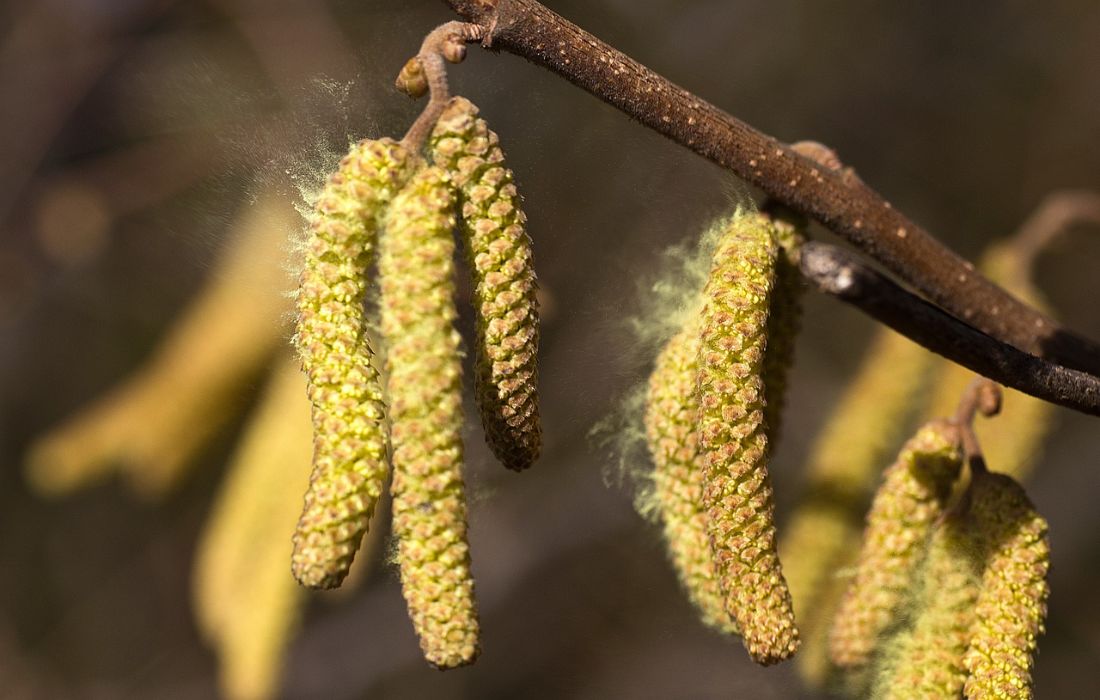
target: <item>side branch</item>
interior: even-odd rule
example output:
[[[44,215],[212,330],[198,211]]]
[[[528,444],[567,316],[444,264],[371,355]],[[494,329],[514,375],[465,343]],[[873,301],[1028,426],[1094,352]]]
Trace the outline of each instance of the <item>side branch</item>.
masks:
[[[1100,375],[1100,346],[1059,326],[1054,320],[1024,304],[980,275],[971,264],[957,256],[846,170],[826,168],[674,84],[533,0],[444,0],[463,19],[490,28],[492,47],[508,51],[553,71],[650,128],[729,170],[763,190],[768,196],[816,220],[845,238],[951,314],[995,338],[1054,362]]]
[[[835,296],[855,306],[877,320],[931,350],[1001,384],[1050,402],[1092,415],[1100,416],[1100,379],[1023,352],[974,329],[900,287],[847,252],[830,245],[811,242],[804,245],[801,254],[801,270],[804,276],[821,291]]]

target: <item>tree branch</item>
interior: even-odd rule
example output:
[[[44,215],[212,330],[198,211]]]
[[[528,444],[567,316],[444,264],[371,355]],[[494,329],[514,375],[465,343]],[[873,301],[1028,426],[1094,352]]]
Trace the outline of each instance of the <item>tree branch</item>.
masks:
[[[1100,346],[1059,326],[1055,321],[1019,301],[977,273],[974,268],[901,213],[846,169],[825,167],[674,84],[533,0],[444,0],[460,17],[489,29],[485,43],[523,57],[554,72],[645,125],[749,181],[777,201],[816,220],[843,237],[953,315],[994,338],[1032,354],[1100,376]]]
[[[831,245],[809,241],[801,250],[801,270],[804,276],[822,292],[836,296],[925,347],[996,382],[1047,401],[1089,414],[1100,416],[1100,379],[1080,371],[1067,368],[1019,350],[978,331],[902,288],[849,253]]]

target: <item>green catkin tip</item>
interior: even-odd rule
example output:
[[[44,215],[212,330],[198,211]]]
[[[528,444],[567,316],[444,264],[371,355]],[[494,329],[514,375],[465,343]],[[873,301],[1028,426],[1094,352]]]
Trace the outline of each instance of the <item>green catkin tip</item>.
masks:
[[[780,219],[773,219],[773,230],[780,249],[776,262],[775,286],[771,297],[767,329],[767,346],[763,363],[765,394],[766,399],[764,413],[768,442],[774,448],[779,439],[789,370],[793,363],[797,336],[800,329],[804,286],[799,267],[800,249],[805,240],[801,227],[791,222]]]
[[[1002,474],[983,473],[975,476],[971,484],[969,518],[980,545],[985,564],[964,664],[969,674],[965,686],[965,696],[971,700],[1032,698],[1031,670],[1038,637],[1043,633],[1049,587],[1046,580],[1050,557],[1046,521],[1035,510],[1022,487],[1010,477]]]
[[[969,628],[973,621],[980,580],[980,563],[976,556],[972,534],[963,519],[951,516],[932,533],[911,604],[912,626],[896,635],[884,645],[871,695],[878,700],[938,700],[960,697],[966,678],[963,657],[967,649]]]
[[[387,477],[384,407],[378,373],[371,363],[372,353],[364,328],[364,303],[368,269],[373,260],[379,219],[383,209],[408,176],[409,155],[403,146],[389,139],[375,141],[366,140],[354,146],[329,179],[315,206],[297,300],[298,314],[295,342],[307,378],[314,430],[313,468],[302,514],[293,538],[292,571],[299,583],[312,588],[334,588],[345,578]]]
[[[894,620],[921,562],[929,534],[935,522],[942,514],[962,464],[958,430],[947,422],[934,421],[925,425],[904,446],[896,462],[886,470],[882,483],[873,500],[854,577],[835,617],[829,636],[830,658],[840,668],[858,668],[867,664],[876,648],[881,634]]]
[[[718,584],[716,567],[707,532],[707,515],[702,505],[703,475],[698,462],[698,404],[695,388],[700,341],[697,322],[694,318],[681,332],[672,338],[661,352],[649,381],[646,397],[645,424],[647,445],[654,464],[652,476],[653,496],[661,521],[669,555],[681,583],[705,624],[723,633],[737,634],[736,623],[725,610],[725,601]]]
[[[537,389],[537,353],[539,332],[537,290],[531,246],[512,173],[504,164],[497,136],[478,115],[478,109],[465,98],[454,97],[438,120],[429,145],[434,162],[448,171],[460,191],[463,242],[475,280],[476,345],[475,360],[475,391],[487,441],[494,454],[508,469],[521,470],[530,466],[540,454],[541,444]]]
[[[408,610],[427,662],[442,670],[472,663],[479,652],[479,627],[471,573],[462,467],[463,456],[460,339],[452,324],[455,320],[453,251],[454,200],[448,176],[438,167],[427,167],[418,172],[392,203],[387,213],[379,263],[381,327],[386,342],[387,394],[390,405],[394,476],[391,488],[393,496],[393,531],[398,544],[397,559]]]
[[[761,215],[737,212],[715,251],[711,274],[704,292],[698,372],[700,450],[704,472],[703,503],[707,513],[707,527],[728,612],[736,621],[748,653],[758,663],[771,664],[792,656],[799,644],[791,603],[776,551],[773,496],[766,466],[768,447],[763,414],[765,399],[762,372],[770,296],[774,285],[778,247],[769,221]]]

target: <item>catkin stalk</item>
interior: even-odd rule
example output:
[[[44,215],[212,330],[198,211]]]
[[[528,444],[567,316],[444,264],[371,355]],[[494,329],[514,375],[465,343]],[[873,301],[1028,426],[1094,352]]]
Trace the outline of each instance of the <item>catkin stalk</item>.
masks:
[[[454,97],[438,120],[429,144],[433,161],[448,171],[460,190],[462,221],[461,233],[475,281],[476,344],[475,349],[475,392],[487,441],[494,454],[508,469],[524,470],[536,460],[541,448],[537,387],[537,354],[539,331],[537,291],[530,240],[511,171],[503,165],[504,159],[497,136],[478,115],[478,109],[464,97]]]
[[[386,341],[387,395],[390,403],[394,474],[391,488],[393,496],[393,529],[398,545],[397,557],[409,613],[427,661],[440,669],[470,664],[478,654],[478,623],[470,565],[462,465],[463,459],[460,339],[452,324],[455,318],[453,253],[454,201],[448,177],[439,167],[422,168],[393,202],[387,214],[380,259],[382,331]]]
[[[725,600],[718,583],[717,570],[707,531],[707,515],[702,505],[703,475],[699,462],[697,422],[699,413],[696,391],[697,360],[701,341],[697,319],[692,319],[684,329],[669,341],[659,355],[648,385],[645,412],[646,441],[655,467],[652,474],[653,496],[662,525],[668,552],[681,584],[706,625],[726,634],[737,634],[736,623],[725,609]]]
[[[383,209],[407,177],[409,155],[404,147],[388,138],[356,144],[330,178],[315,207],[297,301],[299,313],[295,341],[309,382],[308,393],[312,406],[315,441],[313,472],[294,539],[292,571],[301,584],[315,588],[337,587],[345,577],[385,483],[387,469],[382,390],[365,330],[363,305],[367,284],[367,272],[373,260],[379,219]]]
[[[1023,489],[1009,475],[986,473],[977,474],[971,483],[969,516],[974,530],[980,540],[985,566],[981,581],[981,591],[975,607],[975,618],[964,662],[969,674],[965,687],[966,697],[971,700],[1000,699],[1023,699],[1032,697],[1031,671],[1038,638],[1043,633],[1049,587],[1046,580],[1050,557],[1047,522],[1035,510]]]
[[[772,664],[788,657],[798,648],[798,636],[789,595],[775,548],[774,503],[766,466],[768,447],[763,415],[764,403],[763,368],[769,300],[775,281],[775,265],[778,247],[767,218],[739,211],[732,220],[715,253],[711,274],[703,294],[702,330],[698,367],[700,446],[704,474],[703,503],[707,513],[708,531],[728,612],[736,621],[750,656],[760,664]]]
[[[842,668],[858,668],[867,664],[878,643],[881,634],[892,622],[912,585],[934,522],[942,515],[953,484],[961,469],[962,459],[957,428],[944,422],[933,422],[923,426],[902,450],[896,462],[888,468],[872,504],[854,577],[834,620],[829,639],[831,661]]]

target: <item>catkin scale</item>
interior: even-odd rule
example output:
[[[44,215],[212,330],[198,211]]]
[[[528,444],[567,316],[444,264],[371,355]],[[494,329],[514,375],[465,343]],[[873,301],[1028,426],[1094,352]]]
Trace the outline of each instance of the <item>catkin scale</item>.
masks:
[[[939,700],[959,697],[966,679],[963,662],[980,587],[980,562],[977,558],[972,534],[963,518],[950,517],[931,534],[910,607],[913,618],[912,626],[896,635],[885,644],[871,696],[883,700]]]
[[[703,475],[698,462],[698,404],[695,389],[700,338],[697,320],[692,318],[681,332],[670,339],[659,355],[648,385],[645,412],[646,443],[655,466],[652,474],[653,494],[669,555],[681,583],[705,624],[725,634],[737,634],[736,624],[725,608],[725,601],[718,584],[716,567],[707,532],[707,515],[702,505]]]
[[[878,643],[880,634],[890,625],[912,584],[934,522],[943,514],[945,505],[962,464],[958,429],[949,424],[936,421],[924,425],[904,446],[896,462],[888,468],[872,504],[854,577],[835,617],[829,636],[830,658],[840,668],[857,668],[867,664]]]
[[[766,466],[768,448],[763,415],[764,401],[762,366],[765,349],[769,296],[774,285],[778,247],[767,218],[738,211],[716,249],[711,273],[704,292],[698,372],[700,450],[704,474],[703,502],[707,515],[707,527],[728,612],[736,621],[749,655],[760,664],[772,664],[788,657],[798,648],[798,634],[788,593],[775,549],[774,504]]]
[[[453,98],[437,121],[429,145],[433,161],[447,170],[460,190],[463,241],[475,281],[476,346],[475,351],[475,393],[489,446],[503,465],[514,470],[527,469],[537,458],[541,449],[537,386],[537,351],[539,334],[537,288],[530,241],[511,171],[505,167],[497,136],[478,115],[477,108],[463,97]]]
[[[453,253],[454,199],[448,177],[440,168],[428,167],[420,170],[394,200],[387,213],[379,263],[381,326],[386,343],[387,397],[389,401],[394,472],[391,488],[393,496],[393,530],[398,543],[397,558],[409,613],[427,661],[438,668],[451,668],[471,663],[478,656],[478,622],[470,564],[462,467],[463,459],[460,339],[453,325],[455,317]]]
[[[979,540],[985,565],[964,664],[969,674],[965,686],[965,695],[971,700],[1032,698],[1031,669],[1038,638],[1043,631],[1049,587],[1046,580],[1050,556],[1046,521],[1035,510],[1022,487],[1008,475],[987,473],[977,474],[971,482],[969,516],[972,528]]]
[[[295,341],[308,382],[314,428],[313,469],[302,512],[293,540],[292,571],[301,584],[315,588],[336,588],[346,576],[380,494],[388,472],[381,382],[371,360],[373,353],[365,333],[363,304],[367,285],[367,272],[373,260],[379,219],[383,209],[408,176],[409,155],[403,145],[387,139],[357,143],[330,178],[315,206],[297,300],[298,314]]]

